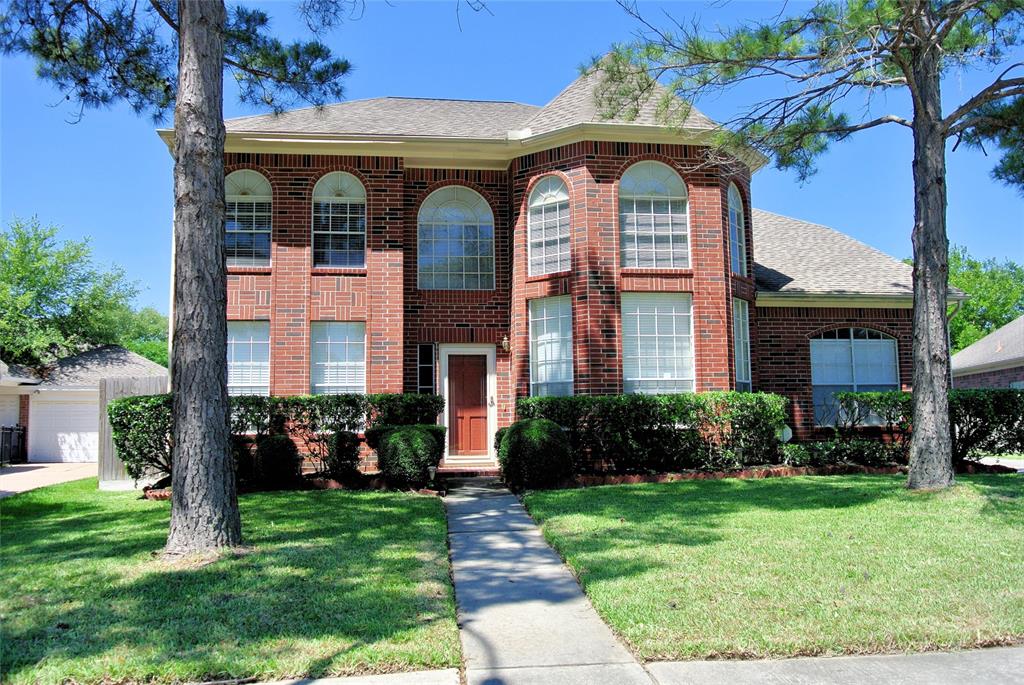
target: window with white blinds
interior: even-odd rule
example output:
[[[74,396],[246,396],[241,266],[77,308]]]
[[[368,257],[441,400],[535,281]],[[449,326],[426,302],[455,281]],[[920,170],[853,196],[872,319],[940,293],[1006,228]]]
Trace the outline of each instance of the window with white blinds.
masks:
[[[227,325],[227,380],[229,395],[269,395],[270,361],[270,325],[268,321],[229,321]]]
[[[570,270],[569,192],[565,184],[558,176],[549,175],[541,179],[530,194],[528,214],[528,273],[532,276]]]
[[[265,177],[253,170],[238,170],[225,177],[225,243],[226,265],[231,266],[266,266],[270,265],[272,218],[272,187]]]
[[[623,268],[689,268],[690,262],[686,188],[680,176],[666,164],[653,161],[644,161],[633,165],[623,175],[619,184],[619,209],[621,264]]]
[[[747,276],[747,265],[745,227],[742,195],[734,184],[730,184],[728,192],[728,206],[731,266],[732,272],[743,276]]]
[[[321,321],[311,323],[311,393],[319,394],[365,393],[365,322],[325,322]]]
[[[318,267],[361,268],[365,266],[366,230],[366,191],[362,184],[354,175],[344,172],[333,172],[325,175],[317,183],[313,191],[313,266]]]
[[[688,294],[660,293],[622,293],[622,331],[624,392],[629,393],[675,393],[694,391],[694,355],[692,325],[692,297]]]
[[[418,214],[417,245],[418,288],[426,290],[492,290],[495,286],[494,248],[494,223],[493,214],[487,202],[480,194],[469,188],[461,186],[446,186],[433,192],[424,201]]]
[[[886,391],[899,389],[899,379],[896,340],[880,332],[863,328],[842,328],[818,334],[810,343],[814,411],[816,423],[820,425],[835,425],[839,409],[834,397],[835,393],[845,391]]]
[[[747,301],[737,298],[733,298],[734,351],[736,370],[736,390],[750,391],[752,387],[749,323],[749,306]]]
[[[530,375],[532,396],[564,396],[573,394],[572,308],[570,295],[530,300],[529,304],[530,326]]]

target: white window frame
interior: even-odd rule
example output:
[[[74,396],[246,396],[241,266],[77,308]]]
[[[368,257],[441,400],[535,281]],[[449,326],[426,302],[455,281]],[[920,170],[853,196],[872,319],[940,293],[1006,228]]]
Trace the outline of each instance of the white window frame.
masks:
[[[253,320],[249,321],[227,321],[227,379],[228,395],[255,395],[270,396],[271,345],[270,338],[270,322],[265,320]],[[252,361],[256,346],[266,346],[266,361]],[[250,382],[238,382],[239,376]]]
[[[547,275],[571,270],[571,215],[569,190],[564,181],[558,175],[546,175],[536,183],[530,194],[527,213],[528,276]],[[553,242],[556,264],[554,268],[535,268],[534,262],[539,260],[543,266],[547,255],[534,253],[538,250],[545,251],[552,247]],[[552,227],[555,234],[553,238],[549,235],[545,237],[545,232],[550,234]]]
[[[574,394],[572,310],[571,295],[532,299],[528,303],[530,347],[529,346],[530,390],[531,396],[565,396]],[[557,369],[568,369],[568,377],[560,376],[556,379],[549,379],[542,382],[538,380],[542,366]],[[553,321],[557,329],[556,334],[552,339],[543,341],[545,351],[542,355],[542,343],[538,339],[538,328],[544,328],[544,333],[552,333],[549,328]],[[550,386],[567,386],[568,392],[552,392]],[[547,358],[547,349],[556,348],[560,353],[552,358]]]
[[[230,267],[267,267],[271,265],[272,247],[273,204],[272,187],[268,179],[259,172],[249,169],[240,169],[228,174],[225,178],[225,239],[232,234],[259,236],[265,235],[267,240],[267,255],[265,260],[253,258],[244,260],[226,253],[226,265]],[[262,220],[266,227],[257,229],[230,230],[231,220],[242,217],[251,218],[254,226]],[[265,209],[259,205],[266,205]]]
[[[310,394],[329,394],[366,393],[366,326],[364,321],[315,321],[310,323]],[[355,375],[360,381],[345,386],[318,380],[328,376],[332,367],[339,368],[356,368]],[[351,361],[346,353],[344,360],[332,360],[332,349],[333,345],[358,346],[362,348],[361,359]],[[355,336],[356,341],[344,331],[350,328],[356,328],[361,335]],[[317,354],[317,349],[326,349],[326,356],[322,357]],[[318,369],[323,369],[323,373],[318,373]]]
[[[618,208],[620,266],[625,269],[692,269],[692,249],[690,231],[688,191],[682,178],[674,169],[663,163],[647,159],[632,165],[620,178]],[[650,252],[652,264],[644,264],[641,255],[641,238],[650,238],[650,248],[644,247],[643,252]],[[668,233],[658,234],[656,228],[660,216],[662,221],[667,217]],[[668,212],[656,212],[656,203],[668,204]],[[650,211],[637,211],[637,203],[650,204]],[[684,256],[677,256],[677,242],[685,245]],[[657,247],[658,239],[668,237],[668,247]],[[668,254],[668,264],[659,263],[659,255]],[[640,228],[638,220],[642,217],[651,225]],[[672,211],[677,202],[682,204],[682,212]],[[681,227],[676,222],[676,218],[682,216]]]
[[[748,276],[746,245],[745,214],[742,195],[734,182],[730,184],[728,190],[728,206],[731,272],[743,276]]]
[[[897,390],[901,388],[899,360],[899,344],[896,338],[883,332],[863,326],[849,326],[827,330],[816,335],[809,340],[810,354],[812,398],[816,387],[832,387],[843,388],[832,392],[856,392],[864,390],[866,386],[876,390],[883,386],[886,390]],[[879,341],[891,342],[895,379],[894,383],[880,383],[860,382],[857,377],[857,341]],[[842,341],[848,342],[850,383],[829,383],[815,382],[815,342]],[[818,409],[818,403],[811,401],[816,426],[833,426],[838,416],[837,408],[831,422],[822,422]],[[866,331],[870,337],[860,338],[855,337],[855,331]],[[840,331],[846,331],[846,337],[838,337]],[[867,423],[872,423],[872,418],[868,417]],[[823,337],[834,333],[835,337]]]
[[[451,401],[449,389],[449,356],[454,355],[469,355],[478,354],[486,357],[487,421],[488,426],[487,439],[487,457],[493,460],[496,456],[494,445],[494,437],[497,427],[497,392],[496,347],[491,344],[461,343],[438,344],[439,374],[445,409],[442,414],[442,425],[446,426],[445,449],[445,459],[447,463],[457,463],[461,460],[471,462],[480,460],[481,455],[451,455],[450,450],[452,431],[450,423]]]
[[[417,287],[422,290],[488,291],[496,288],[495,242],[496,234],[493,211],[484,197],[469,187],[458,185],[448,185],[434,191],[423,201],[417,216]],[[441,259],[428,269],[425,259]],[[456,259],[463,259],[462,269],[453,268]],[[469,244],[474,244],[475,254],[465,254]],[[462,255],[451,254],[454,250],[453,245],[459,245]],[[443,276],[447,283],[438,287],[436,279]],[[468,235],[472,227],[476,228],[476,238]],[[468,260],[473,260],[474,268],[467,268]],[[460,234],[456,239],[450,236],[453,231]],[[470,284],[471,279],[475,281],[475,285]]]
[[[736,389],[742,391],[752,391],[752,380],[749,323],[749,303],[745,300],[738,298],[733,298],[733,319],[734,353],[736,372]]]
[[[368,219],[366,190],[361,181],[351,173],[340,171],[335,171],[326,174],[319,179],[313,189],[311,205],[311,259],[314,268],[348,268],[357,269],[366,267],[367,223]],[[361,252],[362,258],[359,263],[343,264],[335,264],[328,262],[317,262],[317,236],[328,238],[361,236],[362,244]],[[346,220],[345,230],[325,229],[317,229],[318,217],[330,224],[332,219],[340,215],[343,209]],[[362,230],[352,230],[350,221],[362,217]],[[330,211],[326,215],[321,212],[319,205],[329,205]],[[361,213],[354,207],[361,207]],[[347,250],[350,254],[355,251]]]
[[[693,332],[693,298],[691,293],[670,293],[658,292],[650,293],[629,292],[621,294],[621,309],[623,381],[624,393],[673,394],[694,391],[696,386],[695,339]],[[689,356],[681,359],[682,364],[689,367],[689,376],[644,375],[643,371],[645,355],[641,354],[641,337],[654,337],[655,348],[659,348],[662,336],[672,339],[672,347],[689,341]],[[629,310],[655,305],[655,334],[641,333],[642,326],[641,312],[633,313]],[[633,356],[629,353],[627,341],[632,334],[637,338],[635,358],[637,373],[630,377]],[[672,334],[657,332],[661,319],[672,316]],[[685,304],[685,312],[662,313],[659,309],[675,308]],[[656,368],[660,368],[665,358],[656,353],[654,357]],[[680,316],[686,317],[686,328],[680,332],[678,325]],[[627,331],[634,325],[630,317],[635,317],[636,334]],[[673,365],[680,363],[680,359],[674,359]],[[661,382],[670,387],[658,387]],[[642,314],[650,315],[649,311]]]

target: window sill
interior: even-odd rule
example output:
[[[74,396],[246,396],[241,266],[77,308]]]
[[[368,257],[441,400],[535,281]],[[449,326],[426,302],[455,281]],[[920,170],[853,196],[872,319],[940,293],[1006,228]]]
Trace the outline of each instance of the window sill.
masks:
[[[564,270],[562,271],[554,272],[546,274],[532,275],[527,277],[526,282],[528,283],[555,280],[568,277],[572,275],[572,270]]]
[[[229,275],[268,275],[272,273],[272,266],[228,266],[226,272]]]
[[[329,276],[333,275],[340,276],[367,276],[367,271],[366,267],[313,267],[311,270],[312,275],[324,275]]]
[[[684,277],[693,276],[694,272],[692,268],[672,268],[658,267],[652,268],[630,267],[625,267],[620,270],[622,276],[657,276]]]

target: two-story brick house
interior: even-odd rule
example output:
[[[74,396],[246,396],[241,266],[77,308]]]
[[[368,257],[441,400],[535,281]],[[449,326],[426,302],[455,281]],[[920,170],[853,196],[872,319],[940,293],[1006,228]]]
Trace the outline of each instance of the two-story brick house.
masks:
[[[702,153],[714,123],[693,109],[682,127],[659,126],[652,104],[631,121],[600,118],[593,94],[596,76],[584,76],[543,107],[507,102],[382,98],[227,120],[226,164],[229,386],[234,393],[437,392],[448,400],[442,422],[449,427],[446,467],[493,465],[493,433],[513,421],[515,399],[531,394],[592,394],[750,389],[777,392],[792,398],[792,424],[798,436],[811,435],[817,422],[828,422],[830,394],[839,388],[902,388],[910,384],[911,268],[832,229],[750,209],[750,175],[765,163],[758,154],[738,150],[734,164],[711,166]]]

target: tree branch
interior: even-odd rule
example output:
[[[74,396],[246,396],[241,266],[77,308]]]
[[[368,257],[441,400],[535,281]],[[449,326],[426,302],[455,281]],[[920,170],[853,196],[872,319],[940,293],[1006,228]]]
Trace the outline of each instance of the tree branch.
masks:
[[[969,114],[981,106],[1000,99],[1018,94],[1024,89],[1024,77],[1009,79],[1003,78],[1007,73],[1016,68],[1024,67],[1024,63],[1017,63],[1010,66],[993,82],[970,98],[942,121],[942,125],[947,132],[963,117]]]

